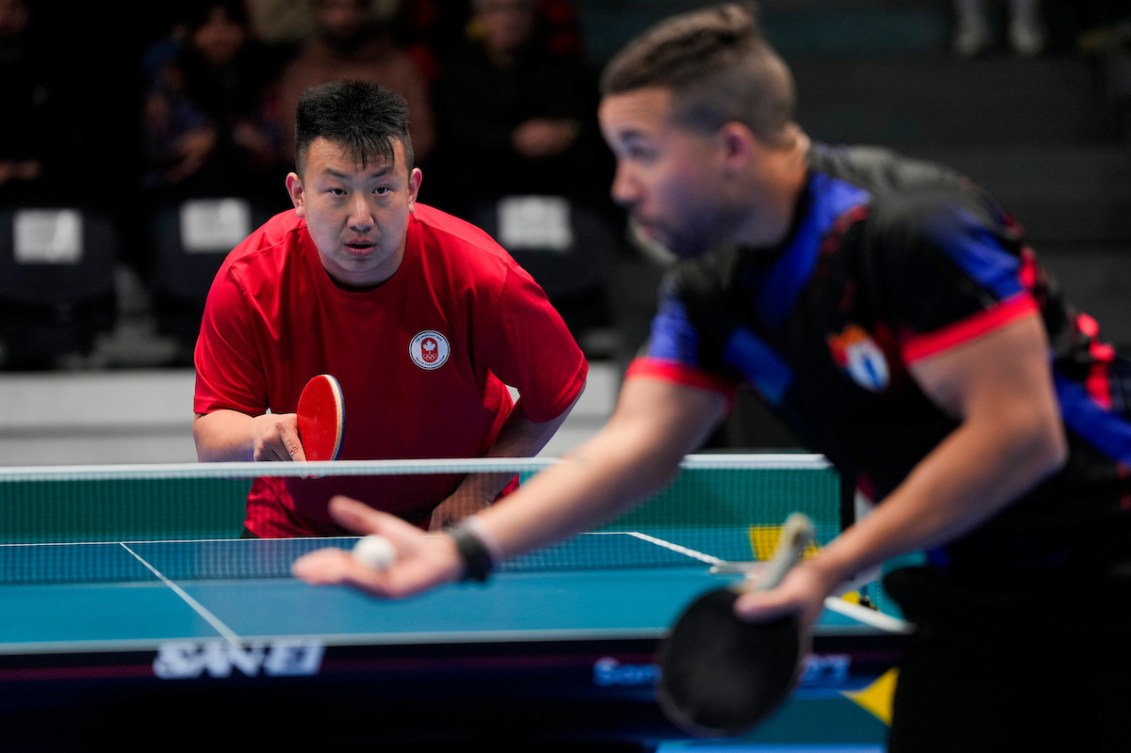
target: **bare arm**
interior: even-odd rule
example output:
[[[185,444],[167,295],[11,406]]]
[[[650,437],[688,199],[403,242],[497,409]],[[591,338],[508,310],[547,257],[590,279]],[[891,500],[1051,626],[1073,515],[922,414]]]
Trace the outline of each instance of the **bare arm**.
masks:
[[[562,462],[535,476],[514,496],[481,516],[490,535],[497,541],[501,555],[509,557],[593,527],[625,511],[670,482],[685,455],[701,446],[711,431],[724,416],[727,401],[719,394],[645,378],[628,380],[606,425],[591,439],[563,458]]]
[[[627,380],[610,420],[595,436],[553,466],[536,475],[514,493],[475,517],[499,555],[512,556],[600,525],[666,485],[677,471],[684,455],[700,447],[726,412],[726,398],[716,393],[644,378]],[[324,549],[304,557],[295,563],[295,573],[311,583],[348,583],[377,595],[402,597],[457,579],[463,567],[450,536],[423,533],[403,521],[340,496],[330,503],[334,515],[344,526],[364,533],[380,533],[393,541],[399,553],[395,565],[381,572],[361,566],[342,550]]]
[[[962,421],[958,428],[931,452],[875,510],[828,545],[821,555],[796,568],[778,590],[746,595],[738,604],[739,611],[753,618],[803,607],[810,622],[818,616],[823,598],[846,580],[897,555],[929,548],[953,539],[977,527],[1056,470],[1066,461],[1066,441],[1049,370],[1047,341],[1039,319],[1034,314],[970,343],[913,365],[912,374],[929,396]]]
[[[515,404],[501,428],[496,440],[485,456],[494,458],[513,457],[533,457],[539,453],[562,425],[580,398],[580,392],[577,399],[556,417],[546,422],[535,422],[526,415],[521,398]],[[442,528],[445,524],[459,520],[482,509],[492,503],[505,485],[513,478],[513,473],[491,474],[480,473],[467,475],[459,486],[433,513],[430,526],[434,530]]]
[[[233,410],[218,410],[211,413],[197,416],[194,421],[193,432],[198,458],[201,462],[228,461],[305,461],[305,456],[298,432],[296,414],[277,414],[267,413],[257,416],[252,416]]]

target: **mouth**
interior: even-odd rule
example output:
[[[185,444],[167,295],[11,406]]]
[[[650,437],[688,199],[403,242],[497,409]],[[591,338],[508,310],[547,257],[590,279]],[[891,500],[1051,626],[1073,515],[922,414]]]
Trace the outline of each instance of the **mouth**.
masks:
[[[345,242],[344,246],[352,255],[359,256],[369,255],[376,246],[375,242],[360,240]]]
[[[631,229],[634,234],[640,238],[655,241],[659,232],[657,226],[648,220],[634,216],[631,221]]]

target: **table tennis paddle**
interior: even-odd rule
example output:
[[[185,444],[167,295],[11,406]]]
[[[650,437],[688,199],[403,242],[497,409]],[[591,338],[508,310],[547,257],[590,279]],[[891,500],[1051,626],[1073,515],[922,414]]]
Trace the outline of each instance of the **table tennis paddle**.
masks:
[[[733,736],[747,731],[771,713],[789,695],[797,681],[802,660],[809,650],[809,636],[800,630],[797,615],[791,614],[766,622],[747,622],[734,613],[734,601],[746,589],[768,590],[776,586],[801,558],[816,533],[811,519],[796,512],[785,521],[775,553],[758,574],[757,580],[711,589],[687,604],[658,648],[659,677],[658,700],[667,717],[689,733],[705,737]]]
[[[332,375],[322,374],[310,379],[301,393],[297,410],[298,430],[307,461],[336,460],[340,450],[345,418],[342,392],[338,382]]]

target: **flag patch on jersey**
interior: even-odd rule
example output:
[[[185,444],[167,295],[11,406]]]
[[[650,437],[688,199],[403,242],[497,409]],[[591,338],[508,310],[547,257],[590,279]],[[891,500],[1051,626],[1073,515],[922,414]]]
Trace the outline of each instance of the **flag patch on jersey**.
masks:
[[[875,392],[884,391],[890,382],[890,372],[887,361],[882,350],[868,332],[854,324],[848,324],[840,334],[831,334],[826,338],[833,358],[836,364],[849,375],[852,380],[866,389]]]

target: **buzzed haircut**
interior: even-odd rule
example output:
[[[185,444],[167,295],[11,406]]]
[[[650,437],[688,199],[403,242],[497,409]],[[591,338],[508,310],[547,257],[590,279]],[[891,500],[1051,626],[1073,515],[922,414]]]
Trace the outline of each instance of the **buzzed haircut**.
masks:
[[[614,56],[603,70],[600,83],[602,97],[653,87],[669,89],[675,94],[675,121],[686,127],[711,131],[730,121],[743,122],[759,139],[775,143],[795,115],[795,88],[792,73],[761,32],[756,4],[740,1],[674,15],[649,28]]]
[[[410,115],[407,103],[401,94],[382,86],[358,80],[338,80],[306,88],[300,97],[296,113],[296,147],[295,162],[298,174],[303,174],[309,149],[313,141],[322,138],[342,147],[362,166],[366,166],[373,156],[391,163],[395,160],[394,143],[398,140],[402,142],[407,169],[412,170],[414,157],[409,129]]]

